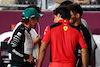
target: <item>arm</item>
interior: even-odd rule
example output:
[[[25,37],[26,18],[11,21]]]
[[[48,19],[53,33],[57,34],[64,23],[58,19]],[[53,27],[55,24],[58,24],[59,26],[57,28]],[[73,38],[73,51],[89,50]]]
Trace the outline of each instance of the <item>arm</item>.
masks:
[[[82,23],[88,30],[91,37],[91,48],[92,46],[91,57],[93,55],[94,51],[95,47],[96,49],[96,44],[92,35],[92,33],[90,29],[88,24],[87,24],[86,20],[85,20],[81,18]]]
[[[38,35],[37,34],[36,38],[35,38],[33,43],[36,44],[41,42],[41,38],[40,37],[42,36]]]
[[[90,4],[90,1],[89,0],[85,0],[83,1],[79,1],[80,4]]]
[[[36,67],[41,67],[44,57],[45,57],[46,49],[48,45],[48,43],[44,42],[43,41],[40,47],[38,59],[38,66]]]
[[[81,48],[82,60],[83,67],[88,67],[89,60],[88,53],[87,45],[82,32],[80,28],[80,32],[79,43],[82,49]]]
[[[88,61],[89,62],[88,56],[89,57],[88,53],[88,49],[87,48],[83,48],[82,50],[81,48],[82,57],[82,61],[83,67],[88,67],[88,63],[89,65]]]
[[[30,32],[33,42],[33,48],[36,44],[37,46],[39,42],[40,44],[41,40],[41,36],[37,34],[38,33],[34,30],[36,29],[31,29]]]
[[[55,0],[55,2],[60,4],[61,3],[65,0]]]
[[[19,42],[24,42],[23,39],[24,32],[24,28],[22,27],[20,28],[16,28],[16,30],[15,30],[11,39],[8,45],[8,53],[9,51],[12,55],[20,57],[27,60],[27,59],[31,59],[29,58],[33,59],[32,55],[30,55],[26,54],[19,50],[21,49],[18,49],[23,47],[18,47],[16,46],[21,46],[21,43]],[[20,44],[19,45],[19,43],[20,43]]]
[[[90,4],[90,0],[81,0],[83,1],[75,0],[71,0],[74,2],[72,3],[83,4]]]
[[[45,30],[43,40],[42,38],[42,43],[40,47],[38,59],[38,66],[36,67],[41,67],[43,60],[45,56],[46,49],[50,40],[50,26],[47,26]]]
[[[10,43],[8,45],[8,52],[16,56],[17,56],[27,59],[29,58],[29,55],[23,53],[18,49],[15,48],[19,45],[19,43],[21,40],[23,33],[19,31],[15,31],[11,40],[10,39]],[[18,36],[18,34],[19,34],[19,35]]]

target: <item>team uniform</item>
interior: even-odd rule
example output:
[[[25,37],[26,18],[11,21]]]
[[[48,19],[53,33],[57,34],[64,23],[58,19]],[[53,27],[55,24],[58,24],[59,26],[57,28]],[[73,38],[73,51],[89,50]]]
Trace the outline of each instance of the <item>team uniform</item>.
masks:
[[[85,20],[81,18],[81,20],[82,24],[77,26],[77,27],[81,29],[85,38],[86,43],[87,43],[89,54],[89,63],[91,66],[90,62],[91,64],[91,59],[94,55],[94,51],[96,47],[96,45],[94,39],[92,35],[92,33],[86,21],[87,20]],[[77,62],[76,66],[79,67],[82,65],[81,53],[80,49],[81,50],[80,44],[77,48],[79,50],[76,51],[77,55],[76,53],[77,58]],[[92,58],[92,60],[93,60],[93,59]]]
[[[88,47],[89,56],[89,60],[90,62],[91,54],[92,47],[91,44],[91,36],[89,32],[86,27],[82,24],[81,24],[76,27],[80,28],[82,30],[86,43]],[[79,44],[78,45],[77,50],[78,48],[77,52],[78,50],[77,54],[78,52],[77,57],[77,67],[81,67],[82,63],[81,54],[81,48]]]
[[[85,20],[81,18],[81,21],[84,26],[85,27],[86,27],[89,32],[89,33],[91,37],[91,46],[92,48],[91,55],[93,55],[93,53],[96,47],[96,44],[92,35],[92,33],[86,21],[87,20]]]
[[[25,28],[27,27],[22,24],[21,23],[18,27],[17,26],[15,30],[14,28],[13,35],[10,40],[8,44],[8,53],[9,51],[12,55],[11,65],[14,66],[23,67],[27,67],[28,64],[28,67],[32,67],[31,66],[33,67],[34,63],[32,64],[29,63],[25,60],[29,59],[29,54],[32,54],[33,53],[33,49],[34,45],[33,47],[33,41],[31,37],[30,30],[31,29]]]
[[[60,22],[54,24],[50,26],[47,26],[45,30],[43,39],[42,41],[47,43],[51,42],[51,58],[52,60],[50,64],[50,67],[76,67],[76,57],[75,55],[76,47],[78,44],[79,41],[81,48],[87,48],[87,46],[82,34],[81,30],[71,25],[69,21],[66,19],[62,20],[58,21]]]
[[[38,58],[39,48],[39,44],[38,43],[34,45],[36,46],[33,47],[33,53],[32,54],[34,58],[37,58],[35,59],[34,60],[35,63]],[[32,39],[34,42],[35,37],[36,39],[37,33],[35,30],[36,29],[31,28],[30,32],[29,30],[30,35],[32,35]],[[19,22],[19,24],[18,22],[14,28],[13,32],[13,34],[16,29],[17,27],[18,29],[18,25],[19,27],[22,23],[23,22]],[[13,37],[10,37],[10,38],[8,42],[8,44],[11,39]],[[10,56],[9,56],[10,58],[12,57]]]

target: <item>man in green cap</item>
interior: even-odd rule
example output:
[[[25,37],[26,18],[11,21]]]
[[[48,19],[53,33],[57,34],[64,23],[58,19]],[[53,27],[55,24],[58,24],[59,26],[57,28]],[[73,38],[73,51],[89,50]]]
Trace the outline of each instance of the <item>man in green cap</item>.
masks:
[[[8,52],[10,52],[12,54],[11,67],[34,67],[34,62],[33,64],[34,57],[32,56],[33,48],[35,45],[36,44],[40,41],[40,35],[36,35],[38,36],[34,39],[34,41],[33,43],[32,36],[30,33],[31,28],[36,28],[36,25],[39,19],[39,17],[41,17],[44,15],[39,13],[38,13],[36,9],[34,8],[26,8],[23,13],[22,15],[22,19],[21,24],[16,27],[13,32],[13,34],[9,41],[8,46]]]

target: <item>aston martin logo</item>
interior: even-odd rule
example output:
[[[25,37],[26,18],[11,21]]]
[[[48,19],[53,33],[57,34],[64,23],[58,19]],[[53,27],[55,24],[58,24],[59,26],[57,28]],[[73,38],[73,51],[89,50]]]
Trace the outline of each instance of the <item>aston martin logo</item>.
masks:
[[[63,27],[64,31],[67,31],[68,27],[69,26],[65,26]]]

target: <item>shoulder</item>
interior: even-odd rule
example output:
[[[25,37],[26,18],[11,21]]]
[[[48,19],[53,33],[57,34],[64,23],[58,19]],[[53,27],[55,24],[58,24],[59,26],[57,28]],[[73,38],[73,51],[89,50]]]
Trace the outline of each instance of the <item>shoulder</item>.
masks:
[[[81,29],[84,31],[88,31],[88,30],[82,23],[80,26],[80,30]]]
[[[78,27],[76,27],[71,24],[69,24],[70,26],[80,32],[80,28]]]
[[[55,27],[59,26],[63,23],[56,23],[52,25],[50,25],[50,29],[54,28]]]
[[[20,25],[19,25],[17,29],[20,30],[25,30],[25,26],[22,24]]]
[[[82,18],[81,19],[82,24],[87,24],[86,20]]]
[[[23,33],[25,30],[25,26],[21,24],[21,25],[18,26],[15,30],[14,34],[19,33],[17,32]]]
[[[84,26],[87,27],[88,25],[85,19],[81,18],[81,21]]]

